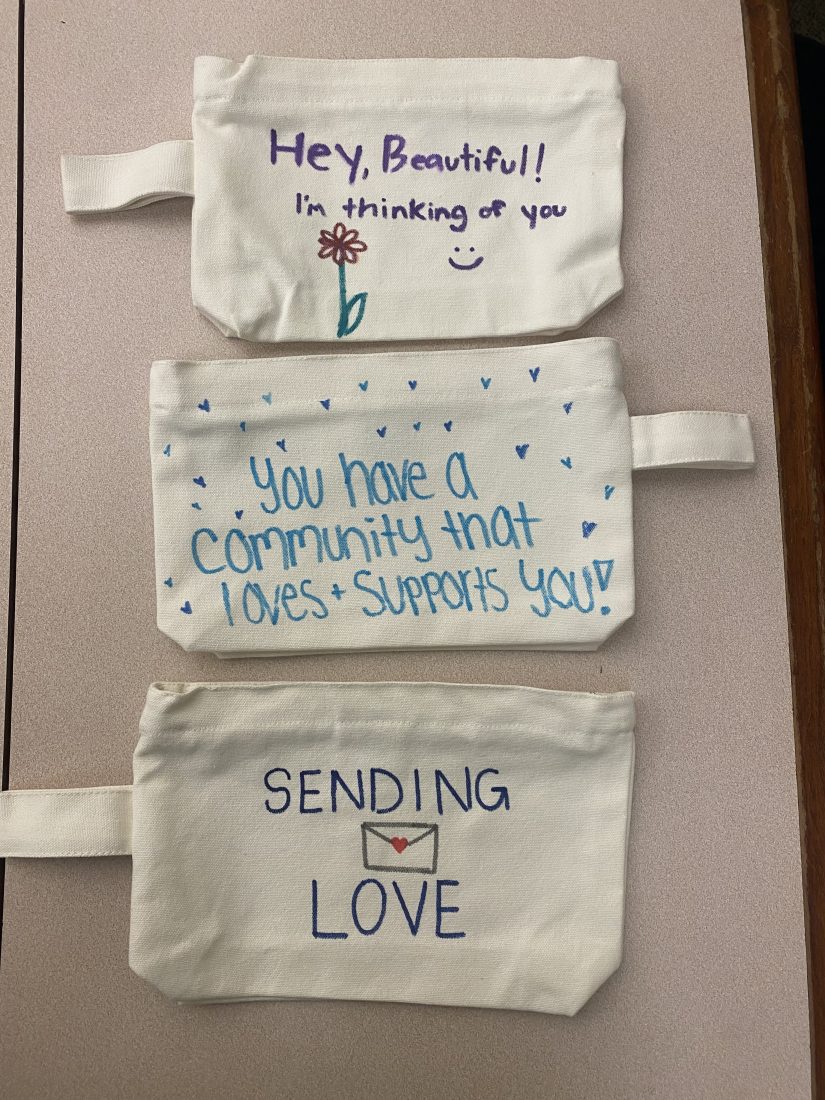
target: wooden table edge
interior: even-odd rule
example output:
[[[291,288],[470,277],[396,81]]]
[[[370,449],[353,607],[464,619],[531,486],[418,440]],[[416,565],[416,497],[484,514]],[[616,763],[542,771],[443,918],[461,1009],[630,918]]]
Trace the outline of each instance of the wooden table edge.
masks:
[[[785,560],[789,636],[807,935],[813,1097],[825,1097],[825,741],[825,500],[823,490],[825,467],[825,414],[807,190],[793,43],[787,0],[741,0],[751,105],[760,219]]]

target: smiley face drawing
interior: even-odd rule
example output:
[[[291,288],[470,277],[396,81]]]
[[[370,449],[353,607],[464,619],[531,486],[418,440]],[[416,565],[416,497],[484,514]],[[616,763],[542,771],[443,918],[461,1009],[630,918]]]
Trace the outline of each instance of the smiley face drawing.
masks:
[[[480,266],[484,259],[484,256],[478,256],[469,263],[459,263],[452,257],[448,257],[448,262],[454,269],[464,271],[474,270]],[[453,252],[460,253],[462,249],[456,245]],[[473,254],[476,251],[474,247],[471,246],[468,251]]]

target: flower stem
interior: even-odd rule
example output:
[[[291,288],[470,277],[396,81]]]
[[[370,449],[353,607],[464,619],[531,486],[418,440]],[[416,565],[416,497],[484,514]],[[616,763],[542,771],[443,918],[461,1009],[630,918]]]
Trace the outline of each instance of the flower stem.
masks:
[[[338,267],[339,287],[339,314],[338,337],[342,336],[346,328],[348,312],[348,306],[346,294],[346,286],[345,263],[341,263]]]
[[[367,297],[367,292],[356,293],[351,300],[347,300],[346,286],[345,265],[341,263],[338,267],[339,275],[339,318],[337,330],[338,339],[350,335],[357,329],[363,319]],[[355,319],[351,320],[354,312]]]

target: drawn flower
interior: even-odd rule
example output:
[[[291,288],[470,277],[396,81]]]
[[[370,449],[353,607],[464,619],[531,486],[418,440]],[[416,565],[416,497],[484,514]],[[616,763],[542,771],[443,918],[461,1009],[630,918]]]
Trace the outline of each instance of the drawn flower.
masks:
[[[345,263],[355,264],[360,254],[367,250],[367,244],[360,239],[358,231],[354,229],[347,229],[343,223],[337,223],[331,232],[327,230],[322,230],[317,242],[322,246],[317,255],[321,258],[332,258],[333,262],[340,267]]]
[[[322,259],[331,258],[338,268],[338,280],[339,314],[336,334],[338,338],[350,335],[357,329],[363,319],[368,295],[365,291],[348,298],[347,294],[345,265],[357,263],[359,256],[367,250],[367,243],[360,239],[357,229],[349,229],[342,223],[336,223],[331,231],[322,230],[317,242],[322,246],[317,255]]]

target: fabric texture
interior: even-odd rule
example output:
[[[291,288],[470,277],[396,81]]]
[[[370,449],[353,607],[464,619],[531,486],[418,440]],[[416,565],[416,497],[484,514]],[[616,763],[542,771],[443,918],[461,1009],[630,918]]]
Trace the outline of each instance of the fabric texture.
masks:
[[[755,460],[750,421],[746,415],[714,412],[676,412],[646,416],[632,416],[631,421],[632,464],[634,470],[658,468],[730,469],[751,468]]]
[[[195,305],[227,335],[263,341],[409,340],[558,332],[577,327],[623,289],[619,252],[622,218],[622,159],[625,116],[616,62],[589,58],[321,60],[251,56],[241,63],[218,57],[197,57],[194,76],[192,289]],[[187,192],[188,180],[181,177],[182,141],[121,157],[63,157],[65,209],[84,213],[124,208]]]
[[[132,789],[128,786],[105,787],[56,790],[31,790],[9,791],[0,794],[0,857],[55,857],[123,855],[131,853]]]
[[[298,357],[207,363],[159,362],[151,369],[151,435],[159,628],[185,648],[226,655],[458,646],[594,650],[634,612],[632,468],[662,465],[749,467],[755,461],[748,417],[726,413],[683,413],[637,418],[627,416],[618,348],[612,340],[595,338],[519,348]]]
[[[130,153],[86,157],[66,156],[62,158],[62,169],[65,209],[71,213],[86,213],[102,210],[123,210],[147,205],[163,199],[194,196],[193,142],[189,141],[170,141]]]
[[[591,695],[522,688],[432,684],[177,684],[155,684],[149,690],[134,758],[131,835],[133,874],[129,959],[133,970],[178,1001],[315,998],[361,999],[519,1009],[574,1014],[621,962],[626,855],[634,755],[634,706],[631,694]],[[46,854],[37,836],[54,831],[66,802],[97,816],[98,794],[92,791],[18,792],[0,794],[0,854]],[[27,836],[10,829],[7,806],[32,796]],[[119,828],[120,810],[109,804],[109,831]]]

